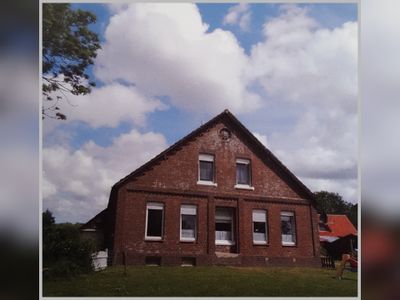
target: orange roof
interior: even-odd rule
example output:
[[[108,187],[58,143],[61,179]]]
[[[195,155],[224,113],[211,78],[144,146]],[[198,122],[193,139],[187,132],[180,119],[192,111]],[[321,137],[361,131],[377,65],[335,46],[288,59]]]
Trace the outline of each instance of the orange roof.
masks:
[[[322,236],[328,236],[343,237],[351,234],[353,235],[357,235],[357,231],[356,229],[347,217],[346,215],[339,215],[329,214],[328,213],[327,218],[328,219],[326,224],[330,231],[319,231],[319,235]],[[320,216],[319,214],[318,217]]]

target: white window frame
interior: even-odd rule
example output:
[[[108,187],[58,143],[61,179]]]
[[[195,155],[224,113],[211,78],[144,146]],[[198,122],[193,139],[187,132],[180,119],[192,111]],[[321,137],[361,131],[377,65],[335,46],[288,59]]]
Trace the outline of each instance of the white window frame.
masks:
[[[230,221],[231,227],[231,240],[217,240],[217,237],[215,237],[215,245],[235,245],[235,239],[233,219],[234,218],[233,209],[228,209],[230,208],[226,209],[231,211],[230,218],[222,217],[220,215],[219,221],[226,221]],[[217,223],[217,209],[225,209],[223,208],[217,208],[215,212],[215,223]],[[229,222],[225,222],[227,223]]]
[[[253,240],[253,244],[258,245],[264,245],[268,244],[268,233],[267,214],[267,210],[259,209],[254,209],[252,212],[252,230],[253,230],[252,234]],[[265,230],[265,240],[263,241],[258,241],[254,240],[254,222],[264,222]],[[264,217],[264,219],[260,221],[261,220],[255,220],[255,214],[262,214]]]
[[[199,154],[198,161],[198,179],[197,183],[198,185],[217,186],[217,184],[215,181],[215,159],[214,155],[210,154]],[[212,181],[206,180],[201,180],[200,177],[200,161],[205,161],[214,163],[213,164],[213,179]]]
[[[237,157],[235,166],[237,169],[237,165],[240,164],[250,165],[249,166],[249,184],[239,184],[238,181],[237,174],[236,177],[236,183],[234,186],[235,189],[241,189],[250,190],[254,190],[254,188],[252,185],[252,177],[251,172],[252,174],[251,165],[251,161],[250,159],[246,159],[238,158]],[[234,170],[236,171],[236,169]]]
[[[192,242],[196,241],[197,237],[197,205],[182,204],[180,210],[180,241],[187,242]],[[194,238],[192,238],[182,237],[182,216],[183,214],[188,215],[194,215],[196,219],[195,220]]]
[[[163,203],[155,202],[148,202],[146,205],[146,213],[145,232],[145,240],[152,241],[159,241],[163,239],[164,227],[164,205]],[[148,213],[149,209],[158,210],[162,210],[161,229],[161,236],[149,236],[147,235],[148,223]]]
[[[294,242],[287,242],[283,241],[283,234],[281,231],[281,238],[283,247],[284,246],[295,246],[297,243],[297,239],[296,230],[297,230],[296,226],[295,213],[291,211],[281,211],[280,216],[288,216],[293,218],[293,221],[294,231],[292,236],[294,237]],[[282,223],[282,220],[281,221]]]

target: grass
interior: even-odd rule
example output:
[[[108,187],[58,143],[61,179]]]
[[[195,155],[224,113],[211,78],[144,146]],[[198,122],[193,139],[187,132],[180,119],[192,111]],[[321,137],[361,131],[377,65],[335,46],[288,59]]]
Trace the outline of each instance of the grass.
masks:
[[[254,268],[232,267],[129,267],[125,276],[123,267],[111,267],[102,271],[80,276],[69,280],[44,280],[43,287],[44,296],[265,296],[357,296],[357,273],[345,271],[342,280],[334,279],[335,271],[331,270],[311,268]]]

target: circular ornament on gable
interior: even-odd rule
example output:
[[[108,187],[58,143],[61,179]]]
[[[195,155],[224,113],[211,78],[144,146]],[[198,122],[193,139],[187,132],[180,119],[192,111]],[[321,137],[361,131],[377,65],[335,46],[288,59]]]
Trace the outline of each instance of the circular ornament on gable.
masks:
[[[219,135],[221,139],[225,141],[230,139],[231,135],[231,132],[226,128],[224,128],[220,130]]]

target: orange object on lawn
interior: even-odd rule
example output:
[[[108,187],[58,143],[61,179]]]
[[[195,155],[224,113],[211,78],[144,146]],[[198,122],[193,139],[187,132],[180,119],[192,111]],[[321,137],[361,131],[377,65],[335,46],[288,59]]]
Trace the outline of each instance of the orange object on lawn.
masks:
[[[348,254],[343,254],[342,256],[342,260],[340,264],[337,269],[336,277],[337,279],[341,279],[345,268],[346,263],[349,262],[351,267],[353,268],[353,267],[357,268],[358,264],[358,261],[353,258]]]

